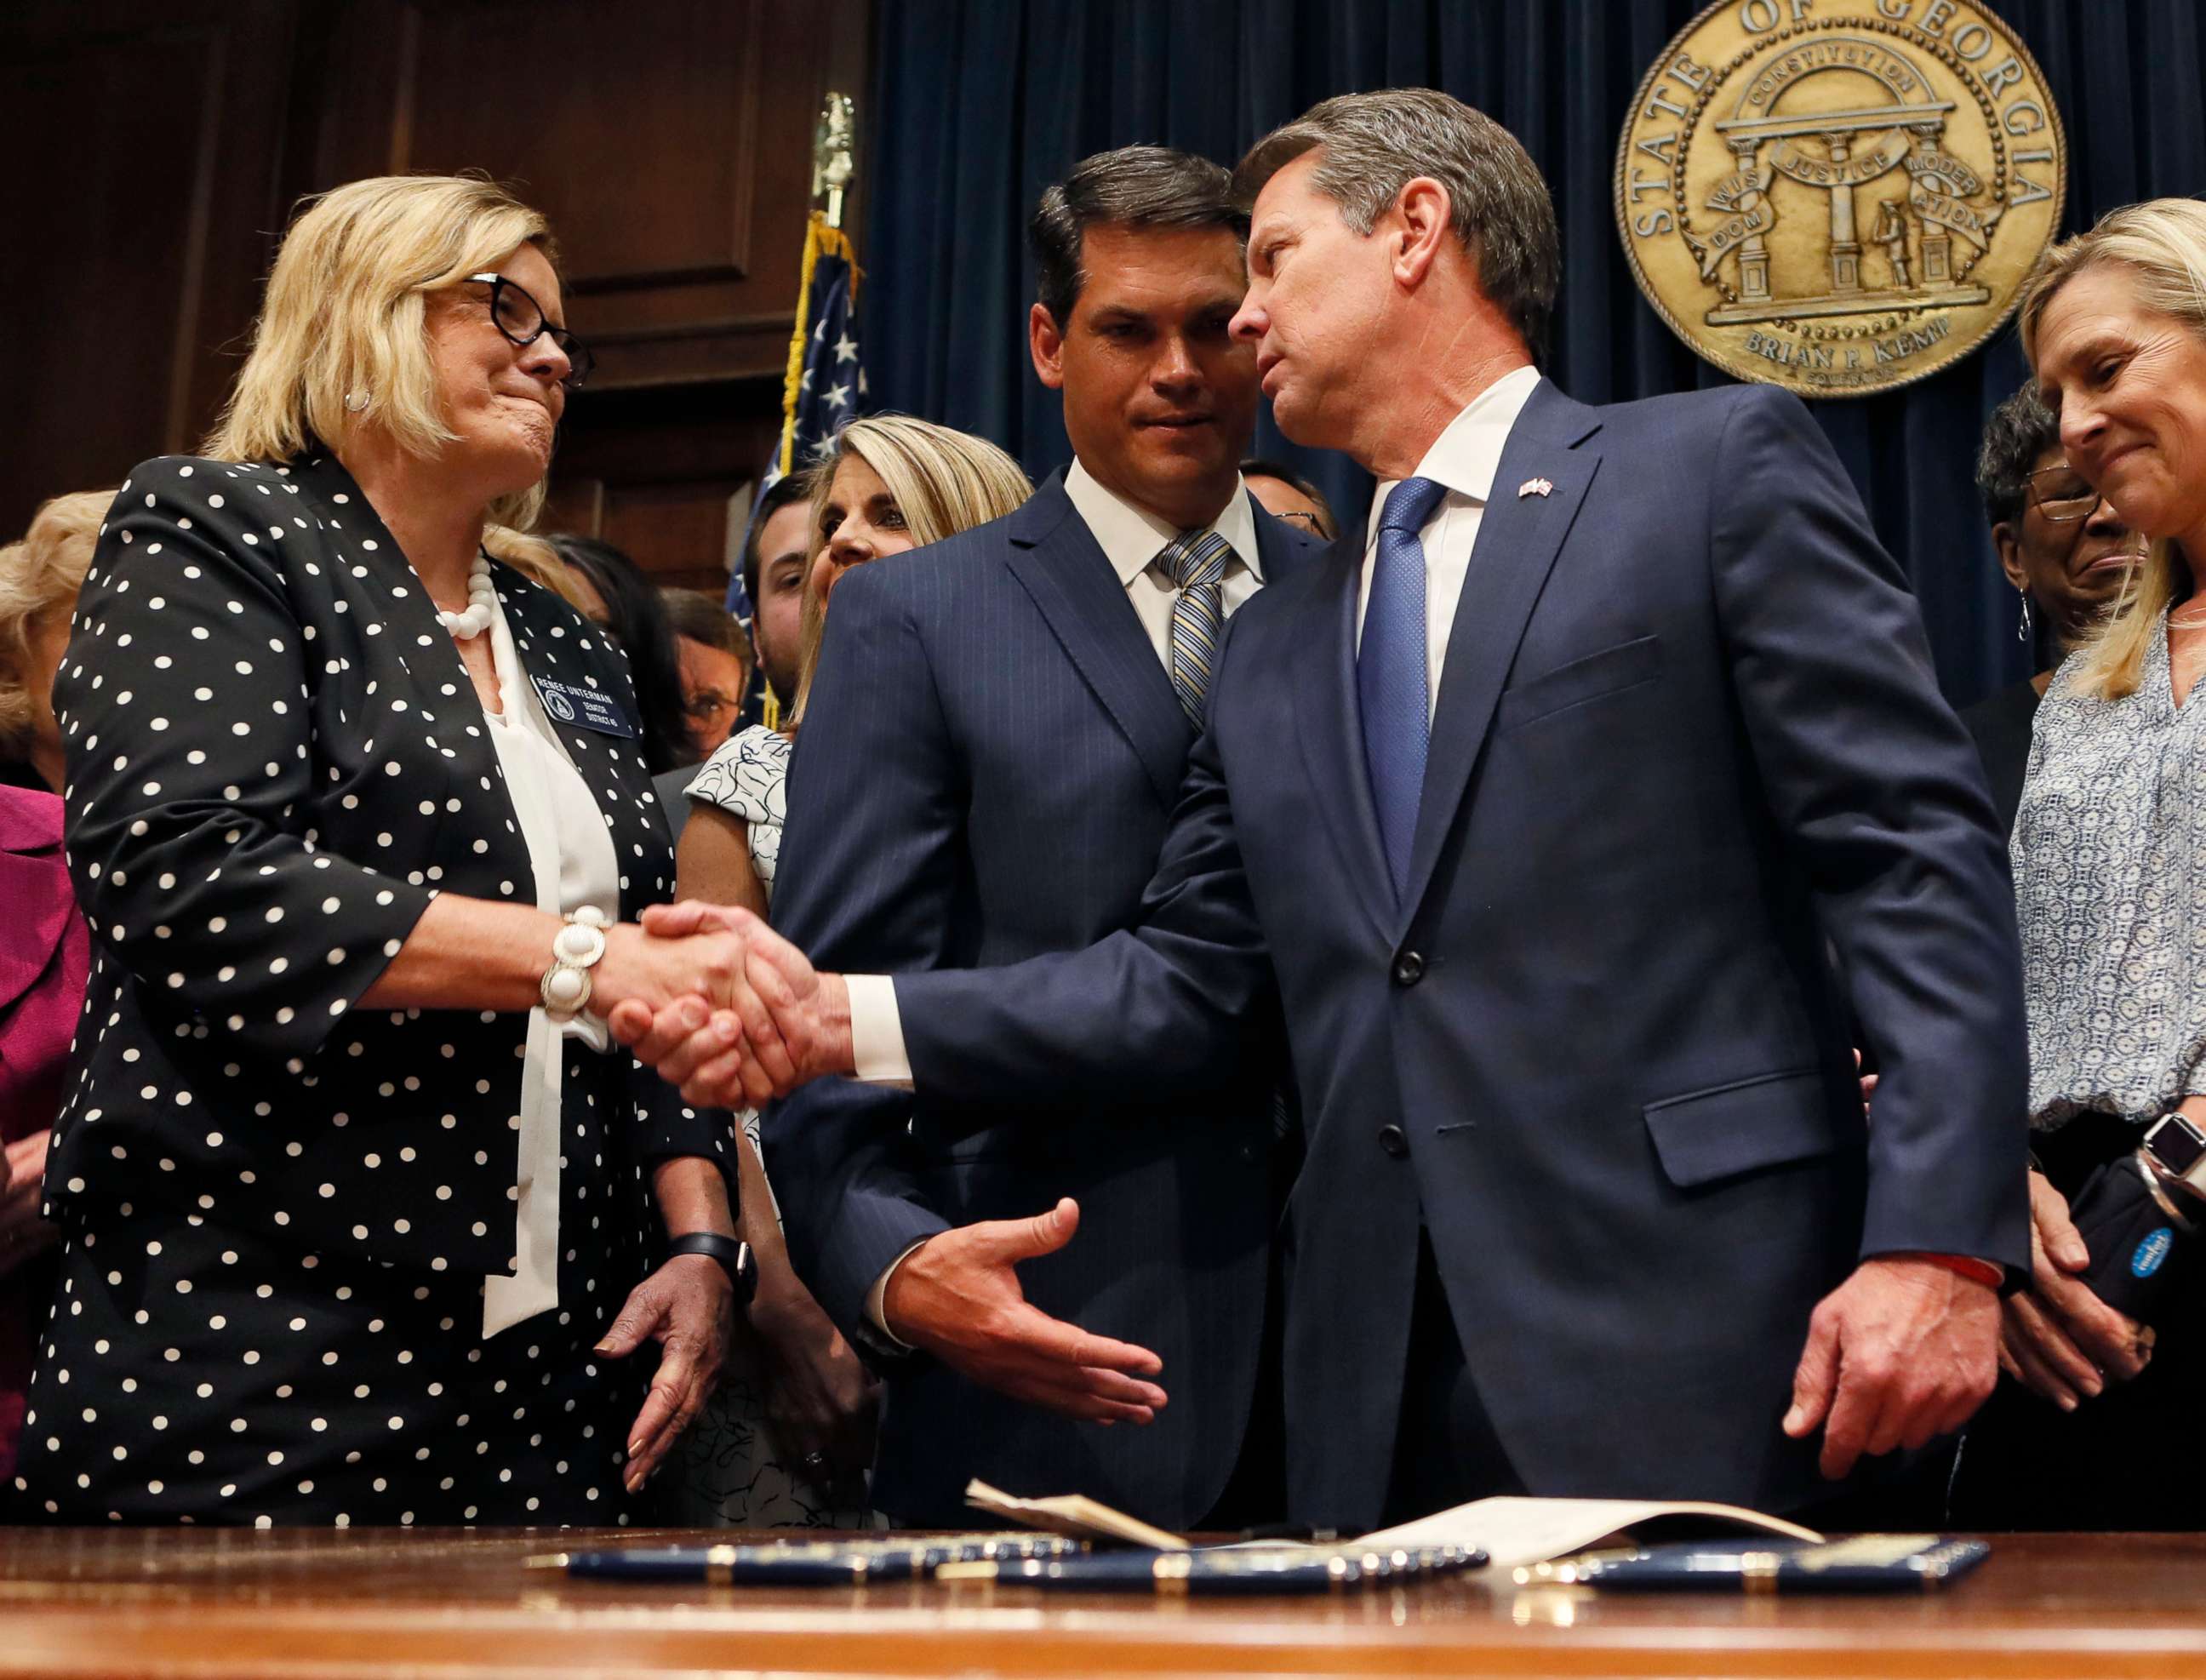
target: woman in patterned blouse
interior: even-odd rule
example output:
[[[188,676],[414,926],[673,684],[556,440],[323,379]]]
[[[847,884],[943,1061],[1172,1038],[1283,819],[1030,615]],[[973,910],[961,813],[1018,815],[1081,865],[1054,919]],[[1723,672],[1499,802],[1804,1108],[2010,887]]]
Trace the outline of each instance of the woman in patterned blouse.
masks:
[[[2078,1276],[2090,1262],[2067,1202],[2096,1167],[2133,1153],[2148,1125],[2173,1112],[2206,1129],[2206,712],[2197,685],[2206,666],[2206,204],[2167,199],[2112,211],[2090,233],[2056,247],[2024,304],[2020,325],[2041,396],[2057,412],[2066,461],[2149,544],[2102,629],[2062,664],[2038,711],[2012,849],[2031,1046],[2030,1117],[2040,1167],[2030,1175],[2036,1260],[2030,1286],[2006,1302],[2001,1361],[2010,1379],[1970,1430],[1955,1485],[1955,1519],[1968,1525],[2071,1528],[2196,1528],[2206,1488],[2206,1461],[2181,1449],[2206,1401],[2206,1272],[2194,1251],[2160,1323],[2140,1326],[2097,1297]],[[2205,1219],[2206,1206],[2171,1184],[2166,1194]]]
[[[986,440],[903,415],[855,420],[839,433],[831,459],[816,470],[810,515],[814,544],[804,584],[796,700],[787,733],[753,726],[725,742],[688,787],[693,807],[678,848],[678,895],[768,911],[785,809],[786,776],[792,742],[818,671],[828,601],[838,580],[852,567],[919,547],[1010,513],[1032,492],[1017,464]],[[873,1387],[857,1357],[791,1270],[757,1152],[757,1114],[745,1113],[740,1147],[744,1234],[759,1259],[759,1289],[749,1314],[761,1367],[759,1383],[748,1381],[740,1349],[728,1380],[684,1446],[684,1516],[751,1527],[845,1525],[862,1520],[862,1472],[871,1462]]]

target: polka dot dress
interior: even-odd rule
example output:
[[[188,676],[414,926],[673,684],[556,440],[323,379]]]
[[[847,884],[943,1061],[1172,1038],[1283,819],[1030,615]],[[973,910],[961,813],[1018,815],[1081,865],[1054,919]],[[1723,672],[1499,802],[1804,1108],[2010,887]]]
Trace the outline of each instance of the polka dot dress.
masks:
[[[34,1517],[64,1522],[213,1521],[254,1523],[412,1524],[626,1522],[621,1450],[642,1397],[641,1369],[591,1354],[637,1276],[633,1221],[617,1221],[630,1241],[611,1241],[585,1172],[563,1177],[561,1307],[482,1341],[482,1280],[431,1275],[302,1249],[166,1209],[136,1210],[77,1231],[63,1260],[56,1323],[29,1403],[21,1474]],[[601,1153],[606,1141],[593,1118],[577,1129],[581,1162]],[[567,1076],[587,1080],[593,1053],[571,1052]]]
[[[426,1522],[617,1520],[617,1453],[648,1362],[617,1373],[587,1352],[647,1265],[649,1167],[675,1155],[731,1160],[725,1116],[697,1111],[632,1059],[576,1051],[563,1079],[560,1308],[482,1339],[481,1278],[511,1266],[524,1015],[355,1007],[438,891],[533,903],[532,869],[484,715],[456,647],[396,544],[335,459],[311,456],[279,466],[164,458],[134,471],[104,527],[55,694],[68,754],[69,862],[94,940],[93,971],[47,1177],[47,1215],[63,1228],[63,1289],[39,1356],[16,1486],[25,1512],[58,1520]],[[634,736],[561,721],[560,742],[598,800],[620,862],[623,917],[669,895],[673,870],[666,830]],[[528,676],[637,715],[624,658],[557,597],[498,567],[500,600]]]

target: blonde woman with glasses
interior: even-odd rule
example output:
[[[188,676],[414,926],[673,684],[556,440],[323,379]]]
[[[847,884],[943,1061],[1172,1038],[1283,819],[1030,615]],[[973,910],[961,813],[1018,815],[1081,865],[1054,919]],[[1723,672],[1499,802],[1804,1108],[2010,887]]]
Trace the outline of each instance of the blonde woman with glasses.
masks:
[[[601,1015],[622,999],[724,994],[731,944],[645,936],[635,918],[673,886],[671,852],[637,747],[636,703],[623,655],[563,599],[501,560],[540,505],[557,423],[591,357],[567,326],[555,250],[544,218],[486,180],[423,176],[354,182],[312,202],[283,241],[246,363],[206,452],[135,468],[105,517],[56,689],[71,874],[94,937],[86,1036],[52,1141],[47,1212],[63,1230],[62,1298],[39,1355],[15,1486],[29,1511],[62,1522],[615,1523],[714,1381],[743,1262],[733,1234],[732,1146],[724,1118],[691,1108],[609,1043]],[[634,1352],[659,1343],[648,1397]]]
[[[688,788],[693,808],[680,840],[678,897],[742,905],[766,914],[779,849],[790,748],[816,678],[829,601],[838,581],[854,567],[919,548],[1011,513],[1031,495],[1031,484],[1011,457],[983,439],[905,415],[855,420],[838,434],[832,456],[815,470],[810,510],[814,544],[803,587],[796,715],[787,735],[753,726],[724,742]],[[743,1234],[759,1259],[759,1289],[750,1308],[756,1371],[739,1349],[725,1385],[683,1449],[680,1516],[742,1527],[848,1525],[866,1520],[863,1473],[872,1460],[875,1388],[856,1355],[792,1270],[757,1153],[758,1114],[742,1115]]]

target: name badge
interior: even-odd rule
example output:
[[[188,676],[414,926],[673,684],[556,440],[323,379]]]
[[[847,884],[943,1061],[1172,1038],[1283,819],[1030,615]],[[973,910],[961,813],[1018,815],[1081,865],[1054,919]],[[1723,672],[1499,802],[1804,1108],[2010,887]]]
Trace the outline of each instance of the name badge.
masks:
[[[636,738],[639,730],[611,700],[598,691],[535,676],[532,679],[547,713],[554,723],[625,738]]]

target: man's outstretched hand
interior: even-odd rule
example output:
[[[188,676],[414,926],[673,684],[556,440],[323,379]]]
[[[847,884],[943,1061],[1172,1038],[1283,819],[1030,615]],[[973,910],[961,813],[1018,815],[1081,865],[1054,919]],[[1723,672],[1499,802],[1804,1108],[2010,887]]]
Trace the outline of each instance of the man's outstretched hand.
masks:
[[[1798,1439],[1825,1428],[1819,1466],[1826,1478],[1843,1478],[1861,1457],[1924,1446],[1933,1437],[1957,1431],[1990,1394],[1996,1380],[2000,1308],[1995,1290],[1923,1257],[1893,1255],[1866,1260],[1815,1308],[1795,1379],[1793,1402],[1783,1421],[1784,1433]]]
[[[742,940],[746,953],[739,983],[724,998],[684,997],[653,1012],[641,1002],[623,1001],[606,1017],[612,1035],[700,1106],[754,1106],[823,1075],[853,1071],[847,993],[839,975],[820,975],[802,952],[742,908],[688,901],[645,909],[641,926],[652,936],[677,938],[709,932],[732,932]]]
[[[896,1337],[938,1358],[970,1379],[1049,1411],[1107,1425],[1123,1421],[1147,1424],[1166,1402],[1166,1391],[1149,1379],[1161,1373],[1161,1359],[1147,1349],[1094,1334],[1044,1314],[1027,1302],[1016,1272],[1017,1263],[1057,1251],[1071,1241],[1078,1226],[1078,1206],[1068,1197],[1047,1212],[1027,1218],[981,1222],[938,1234],[910,1253],[894,1268],[883,1300],[883,1317]]]

